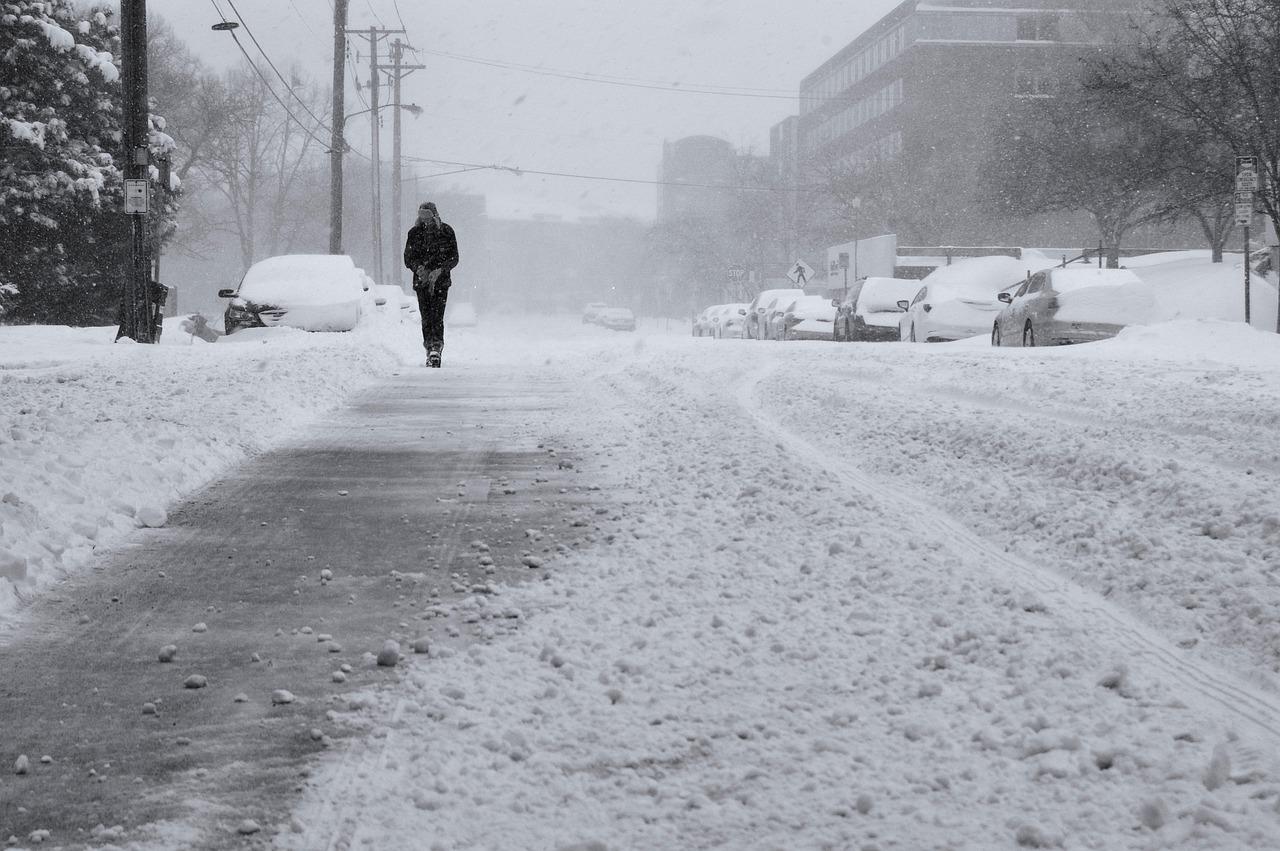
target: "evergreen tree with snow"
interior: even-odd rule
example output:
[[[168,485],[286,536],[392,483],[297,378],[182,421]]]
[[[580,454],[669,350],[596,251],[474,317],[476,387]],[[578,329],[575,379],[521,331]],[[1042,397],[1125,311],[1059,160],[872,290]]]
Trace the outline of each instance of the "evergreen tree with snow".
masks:
[[[0,0],[0,321],[11,323],[110,324],[116,319],[129,243],[130,224],[123,205],[123,177],[120,167],[122,131],[122,89],[117,61],[120,45],[118,28],[108,7],[84,10],[69,0]],[[163,233],[171,232],[177,199],[168,193],[152,191],[159,212],[152,223]],[[150,144],[154,156],[173,147],[173,140],[163,132],[163,120],[152,115]]]

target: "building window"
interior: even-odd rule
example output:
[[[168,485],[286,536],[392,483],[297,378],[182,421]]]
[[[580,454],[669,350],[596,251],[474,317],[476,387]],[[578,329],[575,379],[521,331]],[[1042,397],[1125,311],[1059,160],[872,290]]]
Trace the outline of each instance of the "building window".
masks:
[[[1028,14],[1017,17],[1017,41],[1060,41],[1059,17],[1055,14]]]

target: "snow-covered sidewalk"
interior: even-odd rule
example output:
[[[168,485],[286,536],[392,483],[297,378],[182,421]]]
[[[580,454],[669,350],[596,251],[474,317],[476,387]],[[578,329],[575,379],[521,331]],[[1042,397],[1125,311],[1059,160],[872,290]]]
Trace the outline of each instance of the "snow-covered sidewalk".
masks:
[[[306,421],[337,405],[355,389],[418,355],[410,325],[373,325],[349,334],[308,334],[284,328],[242,333],[210,345],[189,336],[171,322],[159,347],[113,342],[114,328],[0,327],[0,507],[0,630],[22,595],[33,593],[90,563],[95,549],[113,544],[138,527],[163,525],[168,507],[238,461],[287,437]]]
[[[970,344],[937,347],[785,345],[640,336],[547,343],[545,369],[558,370],[573,387],[546,427],[549,441],[572,452],[583,475],[622,480],[629,499],[597,521],[596,545],[555,562],[551,581],[507,589],[501,602],[526,616],[516,634],[414,663],[399,689],[355,701],[344,717],[372,734],[326,764],[276,843],[286,847],[471,848],[1274,848],[1280,802],[1280,699],[1270,679],[1276,662],[1274,576],[1280,555],[1278,340],[1231,324],[1191,322],[1131,331],[1109,344],[1011,353]]]

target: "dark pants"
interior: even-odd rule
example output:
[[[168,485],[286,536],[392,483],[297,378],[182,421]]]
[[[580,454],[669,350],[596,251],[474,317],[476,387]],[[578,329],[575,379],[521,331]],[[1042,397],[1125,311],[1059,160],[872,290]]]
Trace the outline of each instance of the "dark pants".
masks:
[[[424,347],[429,351],[442,352],[444,343],[444,316],[449,288],[436,286],[434,294],[429,294],[426,288],[416,289],[420,310]]]

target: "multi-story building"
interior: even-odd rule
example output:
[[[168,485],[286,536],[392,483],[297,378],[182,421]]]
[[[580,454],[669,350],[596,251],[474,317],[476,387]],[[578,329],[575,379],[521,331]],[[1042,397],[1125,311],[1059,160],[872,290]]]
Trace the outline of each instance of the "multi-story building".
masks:
[[[1019,99],[1051,97],[1060,83],[1078,71],[1080,57],[1106,48],[1122,30],[1128,0],[907,0],[804,78],[800,87],[796,158],[813,171],[853,173],[889,168],[906,177],[929,209],[922,209],[920,232],[906,237],[913,240],[963,242],[1035,238],[1032,233],[991,233],[990,224],[973,215],[944,218],[937,204],[957,198],[969,209],[990,140]],[[1087,220],[1080,216],[1072,228],[1087,231]]]
[[[729,214],[732,200],[731,191],[717,187],[732,187],[736,182],[736,153],[728,141],[710,136],[692,136],[665,143],[658,178],[658,224],[694,219],[715,219]]]

